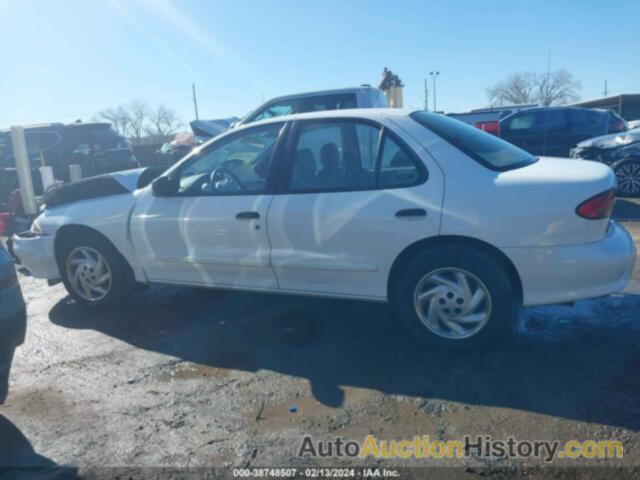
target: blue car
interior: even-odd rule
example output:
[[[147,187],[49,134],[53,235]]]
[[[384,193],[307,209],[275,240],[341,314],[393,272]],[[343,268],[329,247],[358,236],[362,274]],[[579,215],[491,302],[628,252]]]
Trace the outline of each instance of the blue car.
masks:
[[[0,404],[4,402],[8,389],[8,378],[15,348],[24,342],[26,330],[26,309],[12,259],[0,242]]]

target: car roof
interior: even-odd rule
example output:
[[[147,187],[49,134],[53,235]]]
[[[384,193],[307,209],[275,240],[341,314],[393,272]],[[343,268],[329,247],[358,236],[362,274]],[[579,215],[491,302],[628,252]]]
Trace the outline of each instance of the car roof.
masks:
[[[89,128],[94,127],[104,128],[111,127],[111,124],[107,122],[99,122],[77,123],[64,124],[60,122],[56,122],[54,123],[47,123],[39,124],[23,125],[23,128],[25,131],[34,130],[58,129],[65,128]],[[6,128],[1,130],[0,129],[0,133],[9,133],[11,128]]]
[[[248,123],[237,128],[239,129],[258,125],[262,125],[272,123],[300,120],[320,119],[331,118],[349,118],[378,119],[381,117],[406,117],[417,110],[390,108],[356,108],[354,109],[349,109],[327,110],[294,114],[274,117],[267,119]]]
[[[562,110],[560,109],[569,110],[587,110],[596,111],[600,113],[605,113],[609,110],[597,108],[582,107],[574,106],[538,106],[536,107],[526,108],[515,113],[527,112],[543,110]]]
[[[350,93],[358,91],[380,91],[370,85],[361,85],[356,87],[350,87],[316,91],[291,94],[275,97],[262,104],[259,108],[264,105],[277,101],[300,98],[329,95],[333,95],[345,93]]]

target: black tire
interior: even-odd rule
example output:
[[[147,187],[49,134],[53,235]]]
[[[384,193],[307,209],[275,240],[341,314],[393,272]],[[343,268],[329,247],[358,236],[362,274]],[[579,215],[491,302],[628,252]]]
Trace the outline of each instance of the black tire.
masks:
[[[133,273],[126,261],[110,242],[99,234],[88,231],[78,235],[70,236],[64,239],[58,253],[58,264],[64,285],[71,297],[81,304],[91,307],[114,307],[122,303],[134,289],[135,285]],[[71,253],[82,247],[87,247],[99,253],[107,264],[111,275],[111,279],[107,293],[104,297],[96,300],[87,300],[74,288],[68,276],[67,262]]]
[[[613,164],[611,167],[615,173],[618,184],[618,188],[617,195],[620,197],[636,197],[640,196],[640,158],[634,157],[627,157]]]
[[[518,301],[513,281],[493,256],[482,251],[461,246],[459,247],[436,247],[413,258],[399,276],[392,292],[392,304],[413,336],[423,344],[431,348],[461,350],[475,350],[487,348],[513,329],[516,322],[518,311]],[[431,331],[421,320],[414,305],[414,295],[422,278],[438,271],[448,273],[443,269],[454,269],[469,273],[483,284],[489,296],[489,311],[488,318],[477,332],[466,338],[446,338]],[[445,300],[440,297],[439,302]]]

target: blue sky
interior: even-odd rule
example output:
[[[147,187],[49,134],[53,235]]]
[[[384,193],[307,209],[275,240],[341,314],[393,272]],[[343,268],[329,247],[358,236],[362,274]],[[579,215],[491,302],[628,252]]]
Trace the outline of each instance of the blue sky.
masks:
[[[438,109],[461,111],[487,105],[486,87],[519,70],[546,71],[548,52],[551,48],[552,69],[566,68],[582,82],[581,98],[600,97],[606,79],[611,93],[640,92],[640,61],[637,53],[640,1],[596,1],[406,1],[304,0],[255,1],[161,0],[0,0],[0,128],[33,122],[86,120],[103,108],[139,98],[153,104],[162,103],[176,110],[185,123],[192,119],[191,82],[197,85],[201,119],[245,114],[263,101],[281,94],[377,82],[385,65],[401,76],[405,83],[405,106],[420,109],[424,103],[424,77],[429,70],[439,69]]]

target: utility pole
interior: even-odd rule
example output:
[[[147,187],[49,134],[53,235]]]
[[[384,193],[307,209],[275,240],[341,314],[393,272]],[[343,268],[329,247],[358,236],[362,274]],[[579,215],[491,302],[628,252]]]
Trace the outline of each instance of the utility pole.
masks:
[[[429,95],[428,88],[428,79],[429,78],[425,77],[424,82],[425,101],[425,111],[428,111],[428,93]]]
[[[192,83],[192,94],[194,106],[195,114],[195,119],[198,120],[199,120],[198,109],[195,83]]]
[[[429,75],[432,77],[433,83],[433,111],[435,112],[437,111],[437,107],[436,86],[436,77],[441,73],[438,71],[431,71]]]
[[[604,83],[604,89],[603,94],[605,98],[607,97],[608,93],[608,89],[607,80],[605,80]]]

